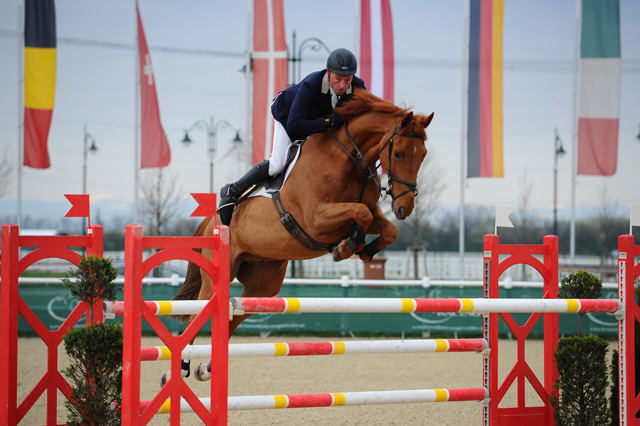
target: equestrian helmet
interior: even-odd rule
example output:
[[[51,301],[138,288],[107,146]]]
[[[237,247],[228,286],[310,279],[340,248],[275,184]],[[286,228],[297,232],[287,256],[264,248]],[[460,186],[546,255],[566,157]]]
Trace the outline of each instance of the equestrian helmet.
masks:
[[[339,48],[331,52],[327,60],[327,69],[333,73],[341,75],[355,75],[357,68],[357,61],[352,52],[344,48]]]

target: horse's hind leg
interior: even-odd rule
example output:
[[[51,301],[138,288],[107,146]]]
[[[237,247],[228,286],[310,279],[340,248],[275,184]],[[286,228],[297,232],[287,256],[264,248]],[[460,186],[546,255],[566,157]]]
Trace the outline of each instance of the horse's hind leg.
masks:
[[[288,262],[287,260],[281,260],[279,261],[268,261],[257,263],[243,263],[240,268],[237,275],[238,280],[243,284],[243,292],[241,297],[274,297],[279,293],[285,276]],[[252,315],[248,315],[234,316],[229,327],[229,337],[236,330],[240,323]]]
[[[243,284],[243,290],[242,297],[274,297],[279,293],[286,271],[288,261],[268,261],[257,263],[243,263],[240,267],[237,276],[238,280]],[[201,381],[210,379],[211,375],[211,361],[206,366],[202,363],[194,368],[194,375],[196,379]],[[229,338],[243,320],[251,316],[251,314],[244,314],[246,315],[234,316],[229,325]]]
[[[201,283],[198,295],[197,300],[209,300],[212,296],[212,281],[208,274],[203,270],[201,268],[200,273]],[[190,359],[182,359],[181,366],[181,375],[185,378],[190,376]],[[197,380],[208,380],[208,378],[202,376],[202,363],[194,369],[194,375]],[[166,372],[161,379],[161,385],[164,386],[170,376],[170,372]],[[185,329],[190,325],[197,315],[194,314],[189,316]],[[189,344],[194,345],[195,336]],[[207,255],[206,251],[202,254]]]

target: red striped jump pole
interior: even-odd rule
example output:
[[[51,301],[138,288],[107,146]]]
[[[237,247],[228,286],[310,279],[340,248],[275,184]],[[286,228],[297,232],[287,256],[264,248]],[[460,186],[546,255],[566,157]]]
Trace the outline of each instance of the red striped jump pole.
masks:
[[[409,340],[344,341],[298,342],[284,343],[229,344],[229,358],[250,357],[266,357],[291,356],[365,354],[436,352],[481,352],[488,348],[488,342],[484,339],[413,339]],[[165,346],[141,347],[141,361],[171,360],[171,351]],[[181,359],[208,359],[211,355],[211,345],[189,345],[182,352]]]
[[[331,312],[350,313],[406,313],[410,312],[423,313],[452,312],[483,313],[560,313],[593,312],[614,313],[620,309],[620,302],[616,299],[510,299],[424,298],[249,298],[238,297],[230,299],[235,314],[256,313],[327,313]]]
[[[364,405],[397,404],[402,403],[446,402],[461,401],[475,401],[482,402],[488,398],[488,390],[484,388],[455,388],[451,389],[429,389],[335,393],[307,394],[279,395],[235,396],[228,397],[228,411],[242,410],[263,409],[301,408]],[[165,414],[170,412],[171,400],[166,400],[158,411],[158,414]],[[192,409],[186,400],[180,399],[180,412],[191,412]],[[204,406],[208,408],[210,403],[208,398],[199,398]],[[141,411],[149,405],[150,401],[141,401]]]

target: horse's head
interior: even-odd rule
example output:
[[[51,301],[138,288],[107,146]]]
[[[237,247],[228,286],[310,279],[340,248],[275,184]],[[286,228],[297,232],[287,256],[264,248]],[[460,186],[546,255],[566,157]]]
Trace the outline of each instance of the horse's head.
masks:
[[[419,115],[414,115],[412,111],[408,113],[395,125],[394,129],[386,134],[380,142],[379,157],[382,166],[387,173],[389,181],[389,188],[392,198],[392,209],[397,219],[403,220],[411,214],[415,206],[415,197],[417,193],[417,178],[420,167],[427,153],[425,145],[426,133],[424,129],[429,125],[433,117],[433,112],[429,116]]]

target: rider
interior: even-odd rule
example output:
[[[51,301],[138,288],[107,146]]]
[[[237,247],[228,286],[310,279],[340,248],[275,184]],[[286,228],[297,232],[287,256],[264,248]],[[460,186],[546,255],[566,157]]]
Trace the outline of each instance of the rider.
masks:
[[[270,158],[257,164],[236,182],[226,185],[220,190],[221,199],[217,210],[223,225],[229,225],[236,200],[250,187],[280,173],[284,170],[288,150],[293,141],[305,139],[312,134],[325,132],[329,128],[343,124],[343,119],[337,114],[330,115],[338,104],[349,98],[355,88],[365,88],[364,81],[354,75],[357,69],[357,62],[353,53],[346,49],[340,48],[331,52],[327,60],[326,69],[311,73],[299,83],[279,93],[272,104],[271,109],[274,120],[273,148]]]

